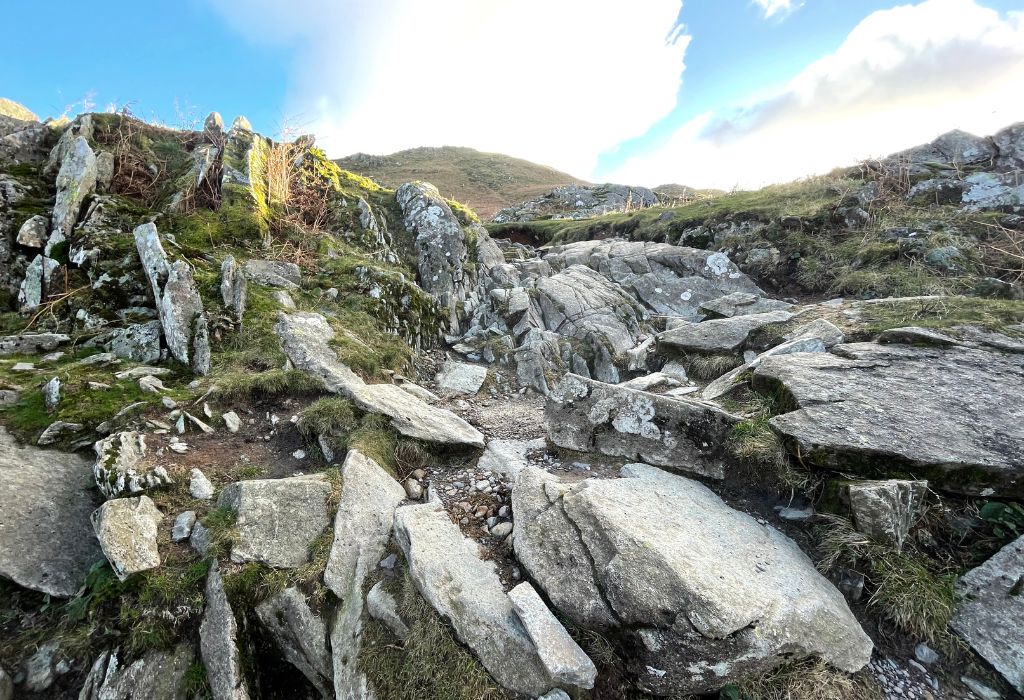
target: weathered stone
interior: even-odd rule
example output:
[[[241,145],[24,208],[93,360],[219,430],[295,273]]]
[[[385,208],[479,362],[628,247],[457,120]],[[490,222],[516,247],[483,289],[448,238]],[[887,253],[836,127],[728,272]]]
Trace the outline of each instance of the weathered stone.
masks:
[[[64,334],[48,333],[29,333],[25,334],[0,337],[0,356],[7,356],[15,354],[34,354],[40,352],[47,352],[55,350],[60,345],[69,342],[70,337]]]
[[[977,653],[989,663],[1020,693],[1024,693],[1024,627],[1019,623],[1024,617],[1024,595],[1021,590],[1024,585],[1024,537],[1020,537],[1004,547],[986,562],[963,576],[958,583],[958,592],[961,598],[950,624],[953,630],[965,639]]]
[[[250,280],[262,285],[287,289],[298,289],[301,281],[301,273],[297,264],[282,261],[264,260],[247,260],[244,265],[244,275]]]
[[[221,415],[226,428],[230,433],[237,433],[242,425],[239,416],[234,411],[230,411]]]
[[[516,221],[530,221],[538,218],[585,219],[615,212],[636,210],[656,205],[659,200],[657,194],[649,188],[604,183],[595,185],[570,184],[557,187],[551,191],[526,202],[503,209],[496,213],[493,220],[500,223]]]
[[[236,513],[237,538],[232,547],[231,560],[239,563],[257,561],[275,568],[296,568],[308,562],[310,543],[324,532],[329,523],[326,502],[332,487],[323,476],[315,474],[281,479],[240,481],[225,487],[218,500],[218,506],[230,508]]]
[[[591,660],[572,638],[529,583],[523,582],[511,590],[508,594],[516,613],[536,647],[541,660],[554,682],[588,689],[592,688],[597,674],[597,669]]]
[[[816,656],[849,673],[867,664],[873,647],[837,590],[817,570],[796,544],[775,530],[724,504],[712,491],[697,482],[642,464],[624,466],[621,479],[592,479],[570,486],[532,466],[520,472],[513,490],[513,509],[517,516],[514,543],[518,559],[559,610],[577,624],[617,629],[629,645],[628,662],[643,689],[658,695],[712,692],[727,684],[754,677],[788,660]]]
[[[159,698],[169,700],[188,700],[188,685],[186,681],[186,675],[194,659],[193,649],[188,644],[181,644],[170,651],[158,650],[149,651],[125,667],[118,650],[102,652],[93,664],[78,696],[79,700],[115,700],[141,698]]]
[[[192,468],[190,475],[190,485],[189,489],[190,495],[194,498],[202,500],[207,500],[212,499],[214,492],[214,486],[201,470],[197,468]]]
[[[290,314],[281,314],[275,330],[281,338],[284,351],[295,367],[322,381],[328,391],[340,394],[352,400],[361,411],[383,414],[391,419],[392,426],[404,435],[434,443],[469,446],[482,448],[484,444],[483,435],[455,414],[427,404],[394,384],[367,384],[349,368],[337,360],[336,352],[327,344],[335,333],[324,317],[318,314],[298,312]]]
[[[25,276],[19,289],[18,298],[18,303],[20,311],[30,311],[39,307],[48,293],[48,287],[52,275],[59,268],[59,264],[56,260],[37,254],[29,264],[25,272]]]
[[[475,396],[480,389],[486,379],[488,371],[485,366],[449,361],[444,363],[441,370],[435,378],[440,392],[447,395],[462,395]]]
[[[257,617],[287,661],[297,668],[324,697],[328,697],[332,674],[331,658],[327,648],[327,629],[322,619],[312,611],[305,596],[298,588],[290,587],[259,604],[255,610]]]
[[[657,335],[658,352],[663,354],[667,352],[709,354],[738,352],[743,350],[751,333],[769,324],[785,322],[792,318],[792,314],[786,311],[774,311],[763,313],[746,315],[723,319],[717,319],[681,326]]]
[[[88,461],[74,454],[18,446],[13,438],[0,426],[0,543],[0,575],[24,587],[63,599],[74,595],[82,584],[91,565],[103,557],[90,524],[90,515],[95,506],[93,486]]]
[[[43,248],[49,235],[49,220],[45,217],[41,215],[34,215],[24,222],[20,228],[15,241],[20,245],[32,248]]]
[[[383,623],[395,636],[404,641],[407,637],[410,630],[399,614],[397,600],[384,588],[383,582],[379,581],[368,591],[366,598],[367,612],[375,619]]]
[[[193,511],[186,511],[179,514],[175,519],[172,529],[171,538],[173,542],[180,542],[189,539],[197,521],[196,513]]]
[[[40,446],[45,446],[55,444],[65,436],[69,434],[80,432],[85,428],[83,424],[62,421],[58,420],[50,424],[40,435],[36,444]]]
[[[96,158],[86,138],[79,136],[73,142],[68,153],[63,159],[56,181],[57,192],[52,215],[52,230],[59,235],[59,240],[63,240],[70,236],[73,228],[78,219],[84,200],[95,192],[97,172]]]
[[[877,342],[884,344],[894,343],[916,345],[947,346],[958,345],[957,340],[943,333],[931,329],[912,326],[888,329],[879,334]]]
[[[114,154],[108,151],[101,151],[96,154],[96,191],[102,193],[108,191],[114,176],[115,160]]]
[[[212,354],[209,342],[208,322],[204,313],[200,313],[195,318],[192,337],[192,360],[191,364],[194,374],[201,376],[206,376],[210,373],[212,366]]]
[[[217,111],[211,111],[205,119],[203,128],[204,134],[207,138],[218,142],[223,138],[224,126],[224,122],[222,116]]]
[[[997,494],[1009,497],[1024,495],[1024,405],[1019,400],[1019,387],[1024,385],[1024,356],[960,347],[946,349],[895,344],[856,343],[835,346],[831,353],[796,354],[767,358],[754,370],[753,385],[756,390],[777,395],[781,392],[796,410],[771,419],[771,426],[781,435],[789,450],[806,464],[873,475],[910,475],[927,479],[932,486],[963,494]]]
[[[227,255],[223,261],[221,267],[221,280],[220,289],[223,303],[226,308],[234,313],[237,318],[241,319],[245,312],[247,301],[247,278],[233,256]]]
[[[13,681],[11,677],[3,667],[0,667],[0,700],[13,700]]]
[[[135,573],[155,568],[161,564],[157,545],[158,527],[163,517],[152,500],[145,496],[109,500],[100,506],[92,515],[93,528],[104,554],[118,578],[123,581]]]
[[[59,640],[54,639],[44,643],[26,661],[24,671],[24,689],[31,692],[40,693],[48,690],[52,687],[61,671],[69,670],[66,657],[62,651]]]
[[[277,304],[283,309],[287,311],[293,311],[297,309],[297,305],[289,293],[283,290],[277,290],[272,293],[272,297]]]
[[[826,352],[826,345],[822,340],[805,333],[802,337],[787,341],[764,352],[735,368],[708,384],[701,393],[701,398],[706,401],[712,401],[725,395],[743,383],[741,379],[752,369],[759,365],[765,358],[780,355],[811,352]]]
[[[55,411],[59,405],[61,398],[61,383],[59,377],[53,377],[43,385],[42,392],[45,407],[50,414]]]
[[[481,560],[477,545],[464,537],[440,504],[431,502],[422,505],[404,506],[396,511],[395,524],[396,537],[405,555],[411,577],[420,593],[453,628],[458,638],[471,649],[498,683],[515,692],[536,696],[554,686],[531,640],[515,616],[511,602],[505,593],[492,562]]]
[[[857,530],[882,543],[901,548],[910,530],[920,515],[927,492],[927,481],[894,480],[852,481],[844,485],[844,496],[849,503],[854,524]]]
[[[817,319],[806,324],[800,325],[790,333],[784,336],[784,340],[791,340],[803,338],[819,338],[824,344],[827,350],[838,344],[845,342],[845,337],[841,329],[832,323],[824,319]]]
[[[140,362],[146,364],[159,361],[161,352],[160,340],[161,334],[161,325],[159,321],[151,321],[145,323],[128,325],[124,328],[114,330],[102,337],[99,341],[103,348],[120,358],[135,362]]]
[[[486,449],[477,464],[477,469],[485,472],[492,471],[513,478],[528,464],[527,453],[532,450],[545,450],[547,441],[543,438],[533,440],[512,440],[496,439],[488,441]]]
[[[242,672],[237,640],[237,624],[224,589],[218,563],[213,560],[205,586],[206,606],[200,628],[200,651],[214,700],[248,700],[249,695]]]
[[[669,397],[603,383],[568,374],[548,398],[546,409],[549,439],[557,446],[581,452],[597,452],[679,469],[714,478],[724,478],[724,469],[720,452],[733,426],[739,419],[711,405],[680,398]]]
[[[93,473],[97,486],[106,498],[118,498],[127,494],[137,494],[148,489],[171,483],[170,477],[162,466],[144,462],[147,452],[144,434],[133,431],[116,433],[96,442],[94,446],[96,460],[93,466]]]
[[[757,295],[743,292],[734,292],[724,296],[704,302],[699,309],[706,313],[712,318],[727,318],[744,315],[765,313],[775,311],[786,311],[792,308],[793,304],[779,300],[762,297]]]

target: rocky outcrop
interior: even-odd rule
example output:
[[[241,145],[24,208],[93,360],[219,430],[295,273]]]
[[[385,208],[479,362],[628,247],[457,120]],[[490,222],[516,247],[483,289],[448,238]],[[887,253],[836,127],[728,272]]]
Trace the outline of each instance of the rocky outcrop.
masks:
[[[162,328],[160,321],[151,321],[146,323],[130,324],[123,328],[115,329],[97,338],[96,343],[119,358],[144,364],[150,364],[158,362],[161,356],[161,345],[160,341]]]
[[[295,367],[322,381],[326,389],[349,398],[363,411],[382,414],[390,418],[394,428],[406,436],[439,444],[462,445],[483,448],[484,442],[482,434],[453,413],[430,405],[394,384],[367,384],[349,368],[338,361],[336,353],[327,344],[334,335],[334,331],[324,317],[318,314],[300,312],[289,314],[281,314],[275,330],[281,338],[284,351]]]
[[[255,610],[257,617],[287,661],[297,668],[323,697],[330,697],[331,659],[327,647],[327,629],[322,619],[312,611],[304,594],[296,587],[289,587],[259,604]]]
[[[733,426],[739,419],[712,405],[599,382],[568,373],[548,398],[545,412],[550,441],[559,447],[582,452],[597,452],[672,468],[714,478],[724,478],[724,465],[720,452]]]
[[[52,333],[27,333],[29,334],[14,335],[0,337],[0,357],[17,354],[33,354],[41,352],[49,352],[54,350],[59,346],[70,341],[70,337],[64,334]]]
[[[249,695],[242,671],[237,639],[238,633],[237,623],[224,589],[223,581],[218,564],[214,559],[208,574],[205,590],[206,605],[199,631],[201,657],[205,666],[207,679],[214,700],[248,700]]]
[[[867,664],[873,647],[841,596],[791,540],[745,514],[728,508],[712,491],[697,482],[645,465],[626,465],[622,479],[590,479],[571,487],[533,467],[521,471],[513,489],[514,545],[518,559],[560,612],[579,625],[616,630],[629,643],[629,664],[645,690],[659,695],[713,692],[726,684],[750,678],[791,659],[816,656],[843,670],[853,672]]]
[[[329,523],[326,501],[331,491],[331,485],[321,474],[285,478],[243,481],[229,485],[222,492],[218,500],[218,506],[232,509],[236,515],[235,529],[238,533],[231,550],[231,560],[238,563],[256,561],[274,568],[296,568],[308,562],[310,543],[323,533]]]
[[[835,346],[830,353],[793,354],[767,358],[754,370],[753,385],[759,391],[784,395],[786,404],[798,409],[771,419],[771,424],[793,454],[798,454],[804,464],[870,475],[910,474],[927,479],[934,487],[958,493],[1020,497],[1024,492],[1024,408],[1017,397],[1024,380],[1024,356],[959,346],[947,348],[896,344],[856,343]]]
[[[90,515],[95,507],[93,485],[88,462],[77,455],[20,446],[4,429],[0,427],[0,542],[0,575],[24,587],[59,598],[71,597],[79,590],[90,567],[103,556],[92,530]]]
[[[157,543],[158,527],[163,518],[153,501],[146,496],[108,500],[93,513],[92,522],[97,539],[116,576],[123,581],[133,574],[158,567],[161,563]]]
[[[787,311],[793,307],[791,303],[744,292],[734,292],[721,297],[705,302],[700,306],[700,310],[711,318],[728,318],[745,315],[766,313],[774,311]]]
[[[493,217],[494,223],[523,222],[542,218],[561,219],[584,219],[615,212],[632,211],[654,206],[658,203],[658,196],[651,189],[613,184],[587,185],[570,184],[558,187],[548,193],[523,203],[500,210]]]
[[[396,537],[405,555],[411,577],[420,593],[453,628],[459,640],[470,648],[496,681],[514,692],[538,696],[554,685],[532,641],[515,615],[511,601],[504,591],[493,564],[481,559],[476,543],[465,538],[438,502],[419,505],[402,506],[396,513],[395,526]]]
[[[1019,692],[1024,693],[1024,628],[1018,623],[1024,615],[1024,597],[1021,592],[1024,575],[1024,536],[1007,545],[982,565],[965,574],[958,583],[959,603],[949,626],[965,639],[977,653],[989,663]]]
[[[103,651],[93,664],[78,696],[79,700],[118,700],[122,698],[164,698],[168,700],[185,700],[189,697],[186,675],[194,659],[194,651],[188,644],[182,644],[169,651],[157,650],[150,651],[125,666],[120,650]]]
[[[193,366],[194,371],[200,374],[207,369],[202,361],[194,362],[196,356],[202,358],[209,355],[208,340],[196,335],[197,322],[203,311],[202,301],[195,284],[189,265],[183,261],[170,262],[164,250],[155,225],[148,223],[135,228],[134,235],[137,249],[157,307],[166,344],[172,356],[182,363]]]
[[[95,443],[96,460],[93,466],[93,473],[97,486],[106,498],[117,498],[127,494],[136,494],[148,489],[172,482],[163,466],[144,462],[147,450],[144,435],[134,431],[126,431],[114,434]]]
[[[94,193],[96,186],[97,171],[96,166],[96,157],[85,137],[79,136],[73,142],[63,159],[56,181],[57,193],[52,215],[52,233],[47,245],[47,255],[51,246],[68,238],[79,217],[82,205],[86,198]]]

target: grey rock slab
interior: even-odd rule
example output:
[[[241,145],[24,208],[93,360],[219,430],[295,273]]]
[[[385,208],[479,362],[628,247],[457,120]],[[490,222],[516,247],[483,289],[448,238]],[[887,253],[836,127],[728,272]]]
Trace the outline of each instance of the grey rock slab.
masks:
[[[78,696],[79,700],[116,700],[140,698],[159,698],[169,700],[188,700],[186,675],[196,655],[189,644],[180,644],[172,650],[153,650],[126,664],[122,654],[117,650],[102,652],[93,664]]]
[[[318,314],[297,312],[290,314],[280,314],[275,330],[282,339],[283,350],[295,367],[323,382],[326,390],[348,397],[363,411],[382,414],[390,418],[394,428],[404,435],[434,443],[483,447],[484,439],[481,433],[452,412],[432,406],[394,384],[367,384],[349,368],[338,360],[335,352],[327,343],[335,334],[326,319]]]
[[[215,700],[248,700],[249,695],[242,672],[237,640],[238,633],[236,620],[225,592],[218,564],[214,559],[209,572],[205,588],[206,606],[200,626],[200,649],[212,695]]]
[[[950,336],[932,329],[911,326],[889,329],[881,332],[876,342],[884,344],[896,343],[914,345],[927,345],[944,347],[957,345],[958,341]]]
[[[224,306],[235,314],[238,319],[243,318],[247,303],[247,279],[242,269],[231,255],[227,255],[223,261],[221,267],[221,279],[220,290]]]
[[[24,587],[60,598],[71,597],[80,588],[90,567],[103,556],[92,529],[90,516],[97,504],[89,462],[78,455],[21,446],[0,426],[0,543],[0,575]]]
[[[196,513],[193,511],[184,511],[175,518],[171,533],[171,538],[173,542],[180,542],[189,539],[197,521]]]
[[[15,241],[20,245],[32,248],[43,248],[49,235],[49,220],[45,217],[41,215],[34,215],[24,222],[19,230]]]
[[[435,378],[439,391],[446,395],[454,395],[475,396],[482,386],[487,377],[488,370],[485,366],[459,362],[448,361],[444,363],[441,370]]]
[[[17,354],[35,354],[41,352],[49,352],[54,350],[59,346],[70,341],[70,337],[64,334],[50,333],[29,333],[25,334],[0,337],[0,356],[7,356]]]
[[[927,480],[934,487],[968,495],[1024,496],[1024,406],[1018,397],[1024,381],[1024,356],[962,347],[942,348],[894,344],[856,343],[835,346],[831,352],[767,357],[754,371],[753,388],[766,393],[781,392],[797,410],[771,418],[771,427],[781,435],[788,449],[809,465],[873,475],[898,476],[909,474]]]
[[[42,432],[37,440],[37,445],[42,446],[53,445],[66,435],[81,432],[84,428],[84,424],[73,423],[59,420],[52,423]]]
[[[722,319],[717,319],[681,326],[657,335],[658,351],[663,354],[667,352],[707,354],[731,353],[743,350],[751,333],[769,324],[787,322],[794,315],[787,311],[773,311],[764,313],[746,315]]]
[[[267,286],[288,289],[298,289],[301,281],[301,272],[299,266],[294,263],[268,260],[247,260],[243,268],[245,277],[254,282]]]
[[[344,599],[349,593],[355,579],[362,579],[366,572],[371,571],[383,554],[391,534],[395,510],[407,496],[402,486],[375,462],[353,448],[348,452],[342,467],[342,487],[334,523],[334,539],[324,574],[324,582],[338,597]]]
[[[1024,616],[1024,595],[1020,591],[1024,577],[1024,535],[1004,547],[990,559],[961,578],[957,587],[961,598],[950,624],[953,630],[966,640],[977,653],[989,663],[1019,692],[1024,693],[1024,625],[1020,624]]]
[[[85,137],[79,136],[74,140],[62,161],[56,180],[57,191],[52,216],[53,230],[61,235],[61,239],[69,237],[81,211],[81,207],[85,199],[95,192],[97,173],[96,157]]]
[[[237,433],[241,426],[240,418],[234,411],[230,411],[223,414],[222,417],[226,429],[231,433]]]
[[[556,446],[581,452],[595,452],[687,471],[714,478],[724,478],[721,450],[733,426],[739,419],[712,405],[691,400],[685,397],[669,397],[603,383],[567,374],[548,398],[545,411],[549,438]]]
[[[528,464],[527,454],[532,450],[541,450],[546,448],[546,440],[542,438],[531,440],[494,439],[487,442],[487,447],[477,463],[477,470],[486,472],[491,471],[513,478]]]
[[[158,362],[161,354],[160,338],[162,329],[159,321],[155,320],[145,323],[128,325],[124,328],[115,330],[101,337],[99,341],[102,346],[117,357],[131,361],[146,364]]]
[[[597,669],[592,661],[573,639],[544,602],[530,583],[524,581],[512,589],[508,594],[516,613],[536,647],[542,662],[555,683],[564,684],[586,689],[592,688],[597,675]]]
[[[323,476],[314,474],[280,479],[253,480],[236,482],[224,488],[218,500],[218,506],[229,508],[236,513],[237,538],[232,547],[231,560],[238,563],[257,561],[274,568],[296,568],[308,562],[310,544],[328,527],[327,499],[331,491],[331,485]]]
[[[18,292],[18,303],[20,311],[30,311],[38,308],[45,298],[51,277],[60,266],[57,261],[43,255],[36,255],[25,270],[25,275]]]
[[[921,514],[927,492],[927,481],[891,480],[850,481],[843,488],[845,498],[849,503],[856,529],[877,541],[900,549],[911,529]]]
[[[761,363],[765,358],[780,355],[810,352],[826,352],[826,346],[824,341],[816,337],[805,335],[798,338],[784,342],[758,355],[710,383],[702,390],[701,398],[706,401],[712,401],[729,393],[743,383],[741,378]]]
[[[194,498],[202,500],[211,500],[214,494],[214,486],[201,470],[197,468],[192,468],[190,475],[189,493]]]
[[[477,544],[465,537],[440,504],[427,503],[422,505],[403,506],[396,511],[395,522],[396,537],[405,555],[410,575],[420,593],[444,619],[451,624],[459,640],[471,649],[485,668],[499,684],[515,692],[535,696],[542,694],[554,685],[531,640],[515,614],[511,601],[504,591],[493,563],[482,559]]]
[[[93,528],[104,554],[118,578],[123,581],[133,574],[158,567],[161,563],[157,543],[159,522],[164,518],[153,501],[145,495],[134,498],[122,498],[109,500],[100,506],[92,515]]]
[[[713,318],[727,318],[743,315],[756,314],[774,311],[786,311],[792,308],[793,304],[779,300],[762,297],[755,294],[740,292],[734,292],[701,304],[700,309]]]
[[[533,580],[561,612],[578,624],[617,628],[630,642],[629,665],[644,689],[657,695],[713,692],[726,684],[754,677],[789,660],[815,656],[848,673],[861,669],[869,660],[873,646],[836,588],[819,574],[808,557],[788,538],[744,513],[732,509],[703,484],[641,463],[624,466],[621,479],[590,479],[570,486],[532,466],[520,473],[513,490],[513,509],[516,514],[515,552]]]
[[[259,604],[255,610],[257,617],[287,661],[297,668],[325,698],[329,695],[332,673],[331,658],[327,646],[328,632],[323,620],[310,607],[305,595],[296,587],[289,587]]]
[[[826,319],[817,319],[801,325],[783,337],[785,341],[803,338],[819,338],[825,345],[828,349],[838,344],[845,342],[845,336],[841,329]]]

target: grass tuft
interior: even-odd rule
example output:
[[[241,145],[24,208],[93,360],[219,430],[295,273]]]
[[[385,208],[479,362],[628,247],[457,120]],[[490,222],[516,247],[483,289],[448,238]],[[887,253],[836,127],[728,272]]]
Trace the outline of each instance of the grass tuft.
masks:
[[[324,390],[320,381],[299,370],[289,370],[275,369],[257,373],[238,370],[227,373],[218,377],[213,397],[228,400],[240,400],[252,398],[269,398],[290,395],[310,393]]]
[[[862,671],[852,675],[833,669],[821,660],[813,659],[785,665],[772,670],[756,679],[732,686],[723,691],[720,697],[726,698],[735,697],[744,700],[883,700],[884,695],[877,683],[868,672]]]

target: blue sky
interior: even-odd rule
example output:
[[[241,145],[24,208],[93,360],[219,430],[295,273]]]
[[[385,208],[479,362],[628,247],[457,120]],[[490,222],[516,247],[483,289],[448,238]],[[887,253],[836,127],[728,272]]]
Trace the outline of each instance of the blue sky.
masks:
[[[46,27],[46,49],[41,49],[37,30],[12,33],[0,45],[4,71],[0,92],[44,116],[81,111],[87,100],[95,110],[127,106],[139,116],[185,127],[215,108],[229,120],[244,113],[259,131],[276,135],[286,125],[313,131],[333,156],[359,151],[382,153],[420,145],[464,145],[526,157],[588,178],[652,184],[673,181],[702,186],[753,186],[806,174],[926,140],[954,126],[982,132],[1024,117],[1024,1],[998,0],[804,0],[653,0],[624,4],[619,0],[376,0],[189,0],[143,3],[120,0],[91,5],[60,0],[44,7],[19,2],[4,10],[8,27]]]

